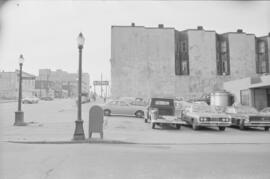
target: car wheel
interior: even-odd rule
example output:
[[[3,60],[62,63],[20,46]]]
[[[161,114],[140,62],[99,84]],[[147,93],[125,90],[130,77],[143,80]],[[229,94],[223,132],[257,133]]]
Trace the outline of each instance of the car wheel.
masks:
[[[176,129],[180,129],[181,127],[181,125],[180,124],[176,124]]]
[[[152,123],[152,129],[155,129],[155,123]]]
[[[269,127],[265,127],[265,129],[264,127],[265,131],[269,131]]]
[[[136,117],[138,118],[142,118],[144,115],[143,111],[137,111],[135,114]]]
[[[240,130],[245,130],[244,121],[245,120],[240,120],[239,125]]]
[[[198,127],[195,121],[196,120],[192,120],[192,129],[194,130],[198,130]]]
[[[110,116],[111,115],[111,111],[107,109],[104,110],[104,115],[106,116]]]
[[[219,130],[221,131],[225,131],[225,127],[221,126],[219,126]]]

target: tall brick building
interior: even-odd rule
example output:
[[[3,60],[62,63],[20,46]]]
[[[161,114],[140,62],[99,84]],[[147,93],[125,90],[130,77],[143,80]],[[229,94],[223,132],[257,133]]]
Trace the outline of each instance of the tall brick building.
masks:
[[[201,25],[196,29],[188,29],[183,31],[179,31],[173,28],[164,27],[161,23],[157,28],[152,28],[132,25],[130,26],[112,26],[111,33],[111,75],[112,85],[111,90],[113,97],[127,96],[140,97],[162,96],[181,97],[199,97],[217,90],[223,90],[223,82],[252,76],[256,76],[265,73],[269,73],[270,36],[261,37],[259,38],[252,34],[247,34],[240,29],[235,32],[230,32],[223,34],[219,34],[214,31],[204,30]]]

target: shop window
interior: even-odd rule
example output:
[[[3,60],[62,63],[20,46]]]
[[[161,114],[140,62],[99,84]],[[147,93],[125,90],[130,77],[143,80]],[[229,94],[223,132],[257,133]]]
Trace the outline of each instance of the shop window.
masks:
[[[230,75],[230,65],[228,49],[228,44],[226,40],[219,40],[218,38],[217,43],[217,74],[220,75]]]
[[[266,48],[266,43],[262,40],[257,40],[256,45],[256,71],[258,74],[269,73],[269,62],[267,56],[268,54]]]
[[[249,98],[250,94],[249,96],[249,90],[241,90],[240,93],[240,100],[242,101],[240,101],[242,105],[249,105]]]

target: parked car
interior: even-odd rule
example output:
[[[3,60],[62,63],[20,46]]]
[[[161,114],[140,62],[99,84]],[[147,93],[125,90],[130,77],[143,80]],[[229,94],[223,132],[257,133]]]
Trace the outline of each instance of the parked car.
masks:
[[[146,122],[150,121],[152,125],[152,128],[155,129],[156,125],[162,126],[163,124],[172,125],[176,127],[178,129],[180,129],[181,125],[184,123],[181,119],[181,115],[178,115],[178,113],[176,111],[174,99],[168,98],[151,98],[149,101],[149,103],[145,111],[145,122]]]
[[[241,130],[243,130],[247,127],[262,127],[266,130],[264,131],[269,131],[270,123],[270,114],[265,112],[260,112],[256,109],[254,107],[238,105],[236,106],[227,107],[226,112],[226,113],[230,115],[232,121],[232,125],[234,126],[238,126]]]
[[[39,98],[35,97],[27,97],[22,99],[22,103],[25,104],[25,103],[28,104],[38,103],[39,102]]]
[[[44,97],[39,98],[42,100],[48,101],[51,101],[55,98],[48,96]]]
[[[197,130],[200,126],[209,127],[218,127],[220,131],[224,131],[226,127],[230,126],[231,125],[231,121],[230,116],[221,111],[217,106],[210,106],[206,104],[198,104],[194,103],[187,107],[186,108],[183,114],[183,120],[187,122],[188,124],[192,126],[193,130]]]
[[[135,117],[142,118],[144,115],[144,106],[142,106],[131,104],[125,101],[117,100],[112,100],[103,105],[102,106],[104,111],[104,115],[109,116],[113,114],[116,115],[137,116]]]

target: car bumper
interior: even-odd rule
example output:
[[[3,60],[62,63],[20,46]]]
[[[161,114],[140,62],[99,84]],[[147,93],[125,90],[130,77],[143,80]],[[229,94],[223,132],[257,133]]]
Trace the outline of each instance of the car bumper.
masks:
[[[186,124],[186,122],[178,119],[172,120],[157,119],[155,120],[151,120],[151,123],[168,124]]]
[[[223,122],[205,122],[204,123],[200,123],[196,124],[199,126],[210,127],[227,127],[231,125],[231,123]]]
[[[270,122],[247,122],[249,123],[244,123],[244,126],[249,127],[270,127]]]

